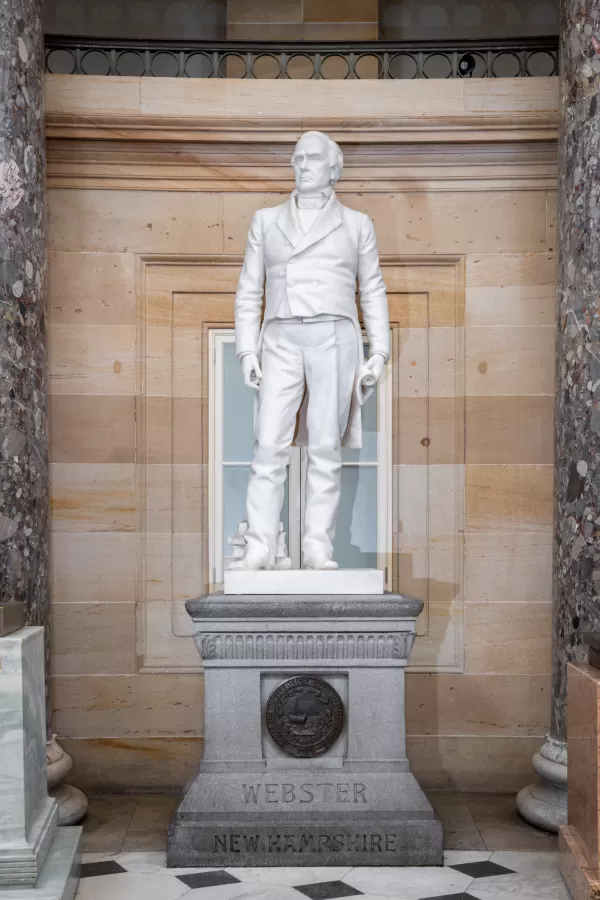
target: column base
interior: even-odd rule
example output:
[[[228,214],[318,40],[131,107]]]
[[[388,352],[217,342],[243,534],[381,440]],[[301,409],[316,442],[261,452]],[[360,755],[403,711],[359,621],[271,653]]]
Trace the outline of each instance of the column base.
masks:
[[[86,795],[79,789],[69,784],[61,784],[57,787],[49,790],[49,795],[57,801],[58,807],[58,822],[59,826],[70,826],[78,824],[86,817],[88,809],[88,801]]]
[[[53,841],[35,886],[30,887],[18,886],[3,886],[0,890],[1,900],[74,900],[79,880],[80,856],[79,851],[82,829],[77,827],[57,830]]]
[[[71,785],[61,783],[73,766],[72,757],[58,744],[55,733],[46,744],[46,761],[48,788],[50,796],[58,802],[58,824],[63,827],[78,824],[85,818],[88,808],[87,798],[81,790]]]
[[[540,751],[533,757],[532,764],[534,770],[542,780],[523,788],[517,796],[517,807],[520,814],[528,823],[550,832],[558,832],[560,827],[567,824],[567,745],[548,736]]]
[[[576,828],[572,826],[561,826],[559,833],[559,867],[563,878],[574,900],[600,900],[600,881],[598,869],[592,868],[587,863],[584,845]]]

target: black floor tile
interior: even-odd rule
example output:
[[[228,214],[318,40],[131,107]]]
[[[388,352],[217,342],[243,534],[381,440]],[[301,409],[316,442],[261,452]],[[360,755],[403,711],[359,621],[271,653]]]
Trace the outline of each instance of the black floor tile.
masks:
[[[303,894],[312,900],[336,900],[336,898],[343,898],[353,896],[362,895],[362,892],[341,881],[331,881],[299,886],[295,886],[295,890]]]
[[[455,865],[448,867],[454,869],[468,876],[475,878],[479,878],[511,874],[515,874],[513,870],[502,866],[490,861],[480,861]]]
[[[106,875],[117,874],[127,872],[124,868],[114,860],[107,860],[103,861],[83,863],[80,869],[80,878],[101,876]]]
[[[421,900],[477,900],[471,894],[465,893],[457,893],[449,895],[438,895],[434,897],[421,898]]]
[[[219,870],[215,871],[194,873],[176,876],[180,881],[192,889],[217,886],[228,884],[239,883],[239,879],[224,870]]]

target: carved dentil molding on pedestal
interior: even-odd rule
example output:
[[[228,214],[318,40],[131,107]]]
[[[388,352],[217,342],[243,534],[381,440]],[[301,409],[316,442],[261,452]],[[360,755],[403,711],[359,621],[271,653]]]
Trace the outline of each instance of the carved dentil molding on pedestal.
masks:
[[[410,632],[390,633],[286,633],[227,633],[219,634],[203,634],[195,636],[198,649],[204,660],[254,660],[259,659],[306,660],[337,659],[341,660],[360,659],[407,659],[416,635]]]

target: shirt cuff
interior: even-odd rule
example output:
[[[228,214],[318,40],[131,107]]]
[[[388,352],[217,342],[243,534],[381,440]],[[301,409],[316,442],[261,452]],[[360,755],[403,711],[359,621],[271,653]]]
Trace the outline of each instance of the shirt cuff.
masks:
[[[379,350],[375,350],[370,354],[370,358],[371,357],[375,355],[379,355],[383,357],[385,362],[386,362],[386,364],[389,359],[389,354],[388,354],[383,351]]]

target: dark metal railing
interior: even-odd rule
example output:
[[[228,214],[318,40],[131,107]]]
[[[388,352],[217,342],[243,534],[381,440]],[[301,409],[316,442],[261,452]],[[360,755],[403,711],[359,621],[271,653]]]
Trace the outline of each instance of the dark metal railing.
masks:
[[[558,71],[558,37],[452,41],[279,42],[211,41],[202,42],[158,41],[62,36],[46,35],[46,71],[57,74],[120,75],[161,77],[329,79],[333,78],[388,79],[474,77],[524,77],[538,75],[555,75]]]

